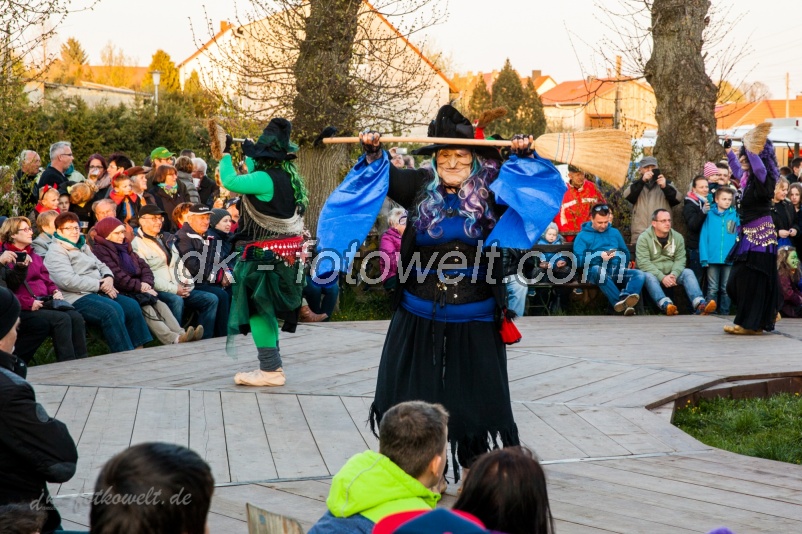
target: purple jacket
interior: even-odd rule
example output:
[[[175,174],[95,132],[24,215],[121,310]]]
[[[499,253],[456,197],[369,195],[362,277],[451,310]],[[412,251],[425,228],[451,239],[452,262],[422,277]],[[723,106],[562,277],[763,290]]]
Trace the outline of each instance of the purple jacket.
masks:
[[[114,244],[99,236],[97,236],[92,250],[96,257],[108,267],[114,274],[114,287],[122,293],[140,293],[142,281],[153,287],[154,281],[154,277],[152,271],[147,263],[143,259],[133,252],[130,244],[126,241],[127,252],[130,256],[136,268],[136,273],[132,274],[126,271],[123,267],[121,259]]]
[[[30,246],[23,249],[30,257],[31,261],[27,268],[26,281],[32,292],[37,296],[51,296],[59,289],[52,281],[48,271],[43,262],[42,258],[34,252]],[[14,292],[20,303],[21,309],[31,311],[34,298],[23,283]],[[16,252],[21,250],[6,242],[1,249],[6,250],[10,250]],[[10,265],[9,268],[13,269],[15,265]]]
[[[382,274],[382,282],[398,274],[398,263],[401,247],[401,235],[395,228],[389,228],[382,236],[380,242],[379,251],[385,253],[380,255],[380,262]]]

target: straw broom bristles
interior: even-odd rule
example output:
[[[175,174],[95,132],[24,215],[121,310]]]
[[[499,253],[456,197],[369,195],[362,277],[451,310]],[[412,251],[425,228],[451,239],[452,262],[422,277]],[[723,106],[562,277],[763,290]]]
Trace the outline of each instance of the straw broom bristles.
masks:
[[[620,188],[624,183],[631,160],[631,139],[629,134],[622,130],[598,129],[572,133],[559,133],[545,134],[535,139],[535,148],[539,155],[548,159],[570,164],[599,177],[608,183]]]
[[[226,142],[226,132],[213,118],[207,119],[207,129],[209,133],[211,154],[215,160],[221,160],[223,156],[223,152]]]
[[[772,126],[770,122],[765,122],[758,125],[747,133],[743,135],[742,140],[743,144],[749,152],[756,154],[760,154],[764,147]]]
[[[483,112],[480,116],[477,122],[477,128],[484,128],[494,121],[502,117],[506,116],[507,112],[508,112],[506,108],[502,107],[498,107],[487,111]]]

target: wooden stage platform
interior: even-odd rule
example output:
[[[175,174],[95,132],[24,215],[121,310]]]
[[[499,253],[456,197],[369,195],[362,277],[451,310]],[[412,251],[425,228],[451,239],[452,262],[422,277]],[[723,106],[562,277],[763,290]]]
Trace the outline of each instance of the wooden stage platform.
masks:
[[[707,447],[669,424],[670,410],[652,410],[684,394],[732,379],[757,376],[802,375],[802,321],[783,320],[776,333],[759,337],[739,337],[722,334],[724,319],[713,317],[570,317],[523,318],[517,322],[525,338],[508,351],[513,406],[523,442],[534,450],[546,465],[550,498],[558,533],[702,533],[724,524],[737,533],[802,533],[802,467],[740,456]],[[51,488],[68,529],[88,526],[87,496],[104,461],[133,443],[158,440],[191,446],[211,464],[217,485],[210,516],[211,533],[246,533],[246,501],[274,512],[298,518],[307,530],[323,513],[331,477],[352,454],[378,447],[366,424],[387,322],[302,324],[296,334],[283,336],[280,342],[289,384],[281,388],[249,388],[233,385],[234,372],[255,369],[256,361],[250,339],[242,338],[239,360],[225,356],[223,340],[156,348],[32,368],[28,376],[48,413],[65,422],[78,445],[80,458],[76,475],[68,482]],[[446,495],[443,502],[450,506],[455,497]]]

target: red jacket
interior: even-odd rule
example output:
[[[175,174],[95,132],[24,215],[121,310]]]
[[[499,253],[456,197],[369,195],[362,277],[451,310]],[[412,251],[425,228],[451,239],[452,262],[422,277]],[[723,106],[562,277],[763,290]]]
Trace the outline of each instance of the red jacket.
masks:
[[[606,202],[604,198],[593,182],[585,180],[583,184],[579,189],[568,183],[567,190],[564,195],[560,210],[554,221],[558,225],[559,233],[563,235],[566,241],[572,242],[575,236],[569,233],[577,234],[581,229],[581,225],[590,220],[590,209],[594,204]]]

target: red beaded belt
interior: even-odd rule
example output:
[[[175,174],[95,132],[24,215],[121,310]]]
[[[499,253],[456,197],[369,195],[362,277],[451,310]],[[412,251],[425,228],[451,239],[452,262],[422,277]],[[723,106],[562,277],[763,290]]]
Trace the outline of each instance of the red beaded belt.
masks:
[[[284,260],[287,264],[293,265],[297,258],[304,258],[305,249],[303,236],[296,236],[292,237],[271,239],[269,240],[249,242],[244,248],[242,255],[242,260],[252,260],[265,259],[269,257],[268,251]]]

